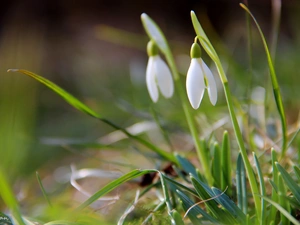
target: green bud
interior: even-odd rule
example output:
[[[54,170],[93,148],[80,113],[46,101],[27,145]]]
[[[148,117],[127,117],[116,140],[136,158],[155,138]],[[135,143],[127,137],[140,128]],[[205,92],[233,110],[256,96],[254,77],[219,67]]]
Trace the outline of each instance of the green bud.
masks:
[[[150,40],[147,45],[147,52],[149,57],[152,56],[158,55],[158,48],[153,40]]]
[[[194,43],[193,43],[191,47],[190,53],[190,57],[193,58],[200,58],[201,56],[201,49],[199,45],[200,44]]]

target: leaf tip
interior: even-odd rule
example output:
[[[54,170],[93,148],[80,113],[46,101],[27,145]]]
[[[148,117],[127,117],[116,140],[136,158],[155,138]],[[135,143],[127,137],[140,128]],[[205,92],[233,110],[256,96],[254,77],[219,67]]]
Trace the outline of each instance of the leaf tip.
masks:
[[[146,13],[142,13],[141,16],[141,20],[145,20],[148,16]]]
[[[245,4],[241,3],[239,4],[241,8],[242,8],[249,13],[250,13],[249,9],[248,8]]]
[[[242,3],[239,3],[240,7],[245,8],[247,7]]]
[[[18,72],[20,70],[18,69],[8,69],[7,72]]]

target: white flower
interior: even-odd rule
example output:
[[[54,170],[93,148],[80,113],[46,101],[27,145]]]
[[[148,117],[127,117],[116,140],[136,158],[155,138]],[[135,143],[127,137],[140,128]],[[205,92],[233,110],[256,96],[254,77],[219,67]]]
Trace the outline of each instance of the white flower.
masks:
[[[193,108],[195,109],[199,108],[202,99],[204,94],[205,88],[207,88],[210,101],[213,105],[215,105],[217,100],[217,89],[216,85],[215,80],[211,71],[201,58],[193,58],[192,57],[190,66],[188,70],[186,81],[186,85],[187,93],[189,100]]]
[[[148,91],[153,102],[157,102],[159,97],[159,93],[158,88],[162,94],[165,98],[169,98],[172,97],[174,90],[172,75],[168,67],[164,61],[163,61],[159,55],[153,55],[155,56],[150,56],[149,59],[146,72],[146,82],[148,90]]]

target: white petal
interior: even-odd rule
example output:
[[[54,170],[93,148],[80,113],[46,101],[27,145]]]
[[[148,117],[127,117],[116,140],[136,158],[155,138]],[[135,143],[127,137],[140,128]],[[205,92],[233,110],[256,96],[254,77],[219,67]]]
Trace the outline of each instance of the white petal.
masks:
[[[215,105],[217,101],[217,88],[215,80],[213,75],[211,71],[207,65],[206,65],[202,59],[200,60],[201,64],[204,71],[204,74],[206,78],[208,83],[207,87],[210,101],[211,101],[212,105]]]
[[[174,87],[173,80],[171,72],[166,63],[162,60],[160,56],[159,57],[158,55],[153,57],[155,61],[154,62],[154,66],[156,73],[155,72],[156,76],[157,82],[159,89],[163,95],[164,97],[168,98],[172,97],[174,91]]]
[[[187,94],[190,102],[193,108],[196,109],[199,107],[204,94],[205,86],[203,74],[201,67],[199,63],[196,58],[192,58],[190,66],[187,73],[186,84]]]
[[[154,58],[152,57],[150,57],[148,61],[147,69],[146,70],[146,82],[148,90],[148,91],[153,102],[157,102],[159,96],[158,89],[156,83],[156,75],[155,73],[156,71],[154,67]]]

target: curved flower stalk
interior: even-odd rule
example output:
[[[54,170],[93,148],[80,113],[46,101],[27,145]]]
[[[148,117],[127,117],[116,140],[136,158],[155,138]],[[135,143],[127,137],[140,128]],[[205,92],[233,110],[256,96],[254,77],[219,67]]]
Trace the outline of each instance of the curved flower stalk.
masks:
[[[191,48],[191,63],[187,73],[186,85],[187,93],[190,102],[193,108],[195,109],[199,108],[201,102],[204,94],[205,88],[207,88],[210,101],[211,101],[212,105],[215,105],[217,100],[217,89],[215,80],[211,71],[201,58],[201,51],[200,46],[196,43],[194,43]]]
[[[171,72],[167,65],[166,64],[158,54],[158,50],[154,42],[153,41],[149,41],[147,48],[147,50],[149,58],[147,67],[146,72],[146,82],[149,94],[153,102],[157,102],[159,97],[159,90],[165,98],[169,98],[172,97],[174,90],[174,86]]]

